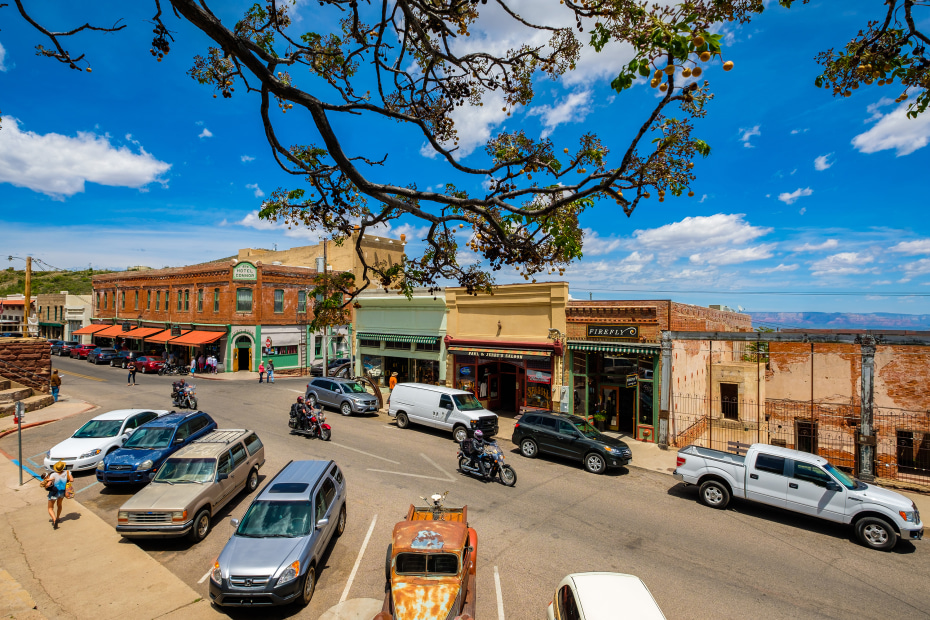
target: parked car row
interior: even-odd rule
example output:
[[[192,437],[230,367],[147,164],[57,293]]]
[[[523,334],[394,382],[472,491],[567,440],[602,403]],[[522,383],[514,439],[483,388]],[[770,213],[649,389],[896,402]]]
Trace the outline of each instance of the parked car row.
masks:
[[[68,343],[63,343],[58,354],[64,355],[63,351],[67,350],[69,357],[77,359],[85,359],[90,363],[97,365],[106,363],[113,367],[125,369],[131,361],[135,362],[137,371],[143,374],[156,373],[166,365],[163,358],[159,356],[148,355],[140,351],[119,350],[108,347],[100,347],[90,344],[86,345],[75,343],[67,347]]]

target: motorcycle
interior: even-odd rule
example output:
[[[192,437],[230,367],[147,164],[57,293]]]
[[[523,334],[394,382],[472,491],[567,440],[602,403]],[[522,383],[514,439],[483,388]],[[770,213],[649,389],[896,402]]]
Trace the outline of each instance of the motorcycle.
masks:
[[[482,455],[477,455],[472,465],[472,459],[464,453],[460,446],[458,453],[459,470],[474,477],[491,480],[496,478],[506,486],[512,487],[516,484],[517,478],[515,471],[511,466],[504,463],[505,457],[495,441],[485,443]],[[487,475],[483,476],[477,462],[479,458],[484,458],[488,465]]]
[[[311,409],[311,413],[309,417],[305,417],[305,424],[301,425],[299,417],[291,413],[288,424],[291,434],[301,435],[310,438],[314,438],[318,437],[324,441],[329,441],[331,437],[331,426],[325,422],[325,417],[321,408],[319,409]]]
[[[189,374],[189,368],[185,366],[173,364],[166,364],[158,370],[158,376],[173,375],[178,375],[185,376]]]
[[[183,386],[177,395],[177,398],[174,404],[180,408],[188,408],[192,410],[197,409],[198,402],[195,393],[195,386],[190,384]]]

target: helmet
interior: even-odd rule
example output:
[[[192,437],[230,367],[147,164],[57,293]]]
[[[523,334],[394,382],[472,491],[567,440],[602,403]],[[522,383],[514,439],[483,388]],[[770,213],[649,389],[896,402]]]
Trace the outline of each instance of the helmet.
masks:
[[[480,440],[484,439],[483,438],[483,432],[479,429],[474,432],[474,438]]]
[[[298,403],[302,403],[303,401],[303,397],[300,396],[296,398]]]

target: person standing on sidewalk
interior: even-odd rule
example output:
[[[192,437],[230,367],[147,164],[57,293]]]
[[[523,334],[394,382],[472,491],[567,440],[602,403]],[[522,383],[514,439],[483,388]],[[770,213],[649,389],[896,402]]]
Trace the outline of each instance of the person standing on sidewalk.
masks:
[[[274,367],[273,360],[269,360],[267,371],[267,377],[268,383],[274,383]]]
[[[128,373],[127,382],[127,386],[136,386],[136,374],[137,370],[135,362],[132,360],[130,360],[127,366]]]
[[[259,373],[259,383],[262,383],[264,379],[265,367],[263,360],[260,364],[258,369]]]
[[[44,480],[48,482],[46,488],[48,492],[48,512],[54,529],[58,528],[62,510],[62,503],[66,493],[67,485],[73,482],[73,478],[70,472],[66,471],[66,467],[64,461],[58,461],[53,467],[54,471],[46,476]]]
[[[61,379],[57,369],[54,369],[50,381],[51,392],[54,399],[54,402],[58,402],[59,392],[61,384]]]
[[[197,363],[196,356],[195,356],[191,358],[190,367],[190,373],[192,377],[196,372],[197,368]]]

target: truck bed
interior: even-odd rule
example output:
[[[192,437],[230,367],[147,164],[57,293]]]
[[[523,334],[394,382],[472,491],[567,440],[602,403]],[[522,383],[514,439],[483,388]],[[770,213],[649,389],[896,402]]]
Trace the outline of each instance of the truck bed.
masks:
[[[685,454],[690,454],[716,460],[725,462],[745,468],[745,456],[703,447],[691,445],[681,450],[680,453]]]

